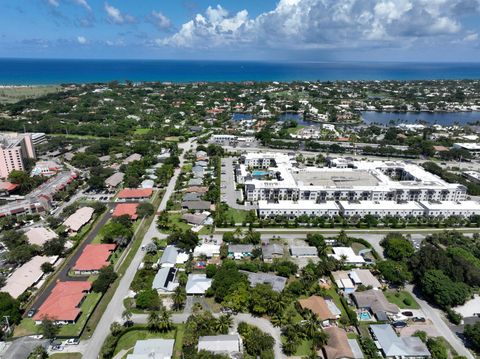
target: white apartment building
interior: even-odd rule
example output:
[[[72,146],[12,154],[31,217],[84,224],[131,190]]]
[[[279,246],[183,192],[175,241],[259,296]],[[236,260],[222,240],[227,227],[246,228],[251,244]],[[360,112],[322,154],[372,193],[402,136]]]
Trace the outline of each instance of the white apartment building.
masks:
[[[479,157],[480,155],[480,144],[478,143],[454,143],[453,146],[453,148],[464,149],[468,151],[474,157]]]
[[[434,201],[421,201],[420,203],[425,209],[425,216],[434,217],[445,217],[454,216],[469,217],[475,215],[480,215],[480,202],[476,201],[448,201],[444,202]]]
[[[351,161],[351,168],[323,168],[311,167],[299,168],[293,157],[282,153],[249,153],[240,157],[240,167],[236,175],[237,182],[245,185],[244,197],[248,201],[259,201],[263,200],[276,201],[286,200],[290,201],[303,200],[318,203],[326,201],[461,201],[466,200],[466,189],[463,185],[447,183],[439,177],[414,164],[398,161]],[[273,175],[267,178],[261,176],[262,170],[266,170]]]
[[[262,200],[258,202],[258,216],[262,218],[268,217],[283,216],[294,218],[292,217],[298,217],[303,215],[319,217],[323,216],[332,217],[340,214],[340,207],[336,202],[332,201],[317,203],[310,201],[300,200],[302,201],[282,201],[275,203],[269,202]]]
[[[359,217],[363,217],[367,215],[371,215],[378,218],[390,216],[403,218],[411,216],[415,217],[424,216],[425,210],[420,203],[413,201],[404,202],[386,201],[357,201],[353,202],[341,201],[339,203],[340,210],[343,216],[347,217],[351,217],[355,216]]]

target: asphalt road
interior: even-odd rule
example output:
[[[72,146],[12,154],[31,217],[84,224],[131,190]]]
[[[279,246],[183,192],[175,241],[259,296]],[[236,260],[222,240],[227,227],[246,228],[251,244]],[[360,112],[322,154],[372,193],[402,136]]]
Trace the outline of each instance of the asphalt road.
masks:
[[[413,296],[420,306],[425,315],[425,317],[431,320],[439,334],[445,338],[447,342],[451,345],[458,355],[463,356],[470,359],[474,359],[474,357],[469,350],[465,347],[463,343],[452,331],[443,318],[444,318],[443,314],[440,310],[433,307],[427,302],[418,296],[412,285],[407,285],[406,288]]]
[[[103,344],[110,331],[110,324],[115,321],[121,322],[121,316],[124,309],[123,301],[128,295],[130,291],[130,285],[133,280],[138,268],[144,259],[145,252],[139,249],[136,253],[125,273],[120,279],[119,285],[115,293],[102,316],[92,336],[84,347],[83,357],[89,359],[98,358]],[[184,162],[184,155],[193,142],[191,138],[188,142],[178,145],[185,150],[180,157],[180,165],[176,170],[167,187],[164,195],[157,211],[158,212],[165,210],[167,203],[175,189],[175,185],[181,170],[180,170]],[[160,238],[161,233],[156,230],[156,217],[152,223],[146,234],[142,240],[142,245],[149,243],[154,235]]]
[[[94,226],[89,232],[86,237],[75,250],[74,254],[67,259],[67,263],[63,263],[61,269],[54,274],[54,277],[49,284],[36,298],[31,307],[37,309],[41,306],[48,297],[55,286],[57,282],[70,281],[84,281],[86,277],[72,277],[68,276],[68,272],[74,265],[82,253],[85,246],[91,243],[106,223],[111,217],[110,208],[112,207],[108,206],[106,214],[105,212],[100,219],[96,222]]]

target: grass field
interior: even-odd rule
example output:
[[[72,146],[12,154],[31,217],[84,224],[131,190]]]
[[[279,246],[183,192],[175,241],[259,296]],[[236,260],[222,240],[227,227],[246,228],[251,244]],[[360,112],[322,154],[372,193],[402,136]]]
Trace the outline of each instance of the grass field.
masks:
[[[52,354],[48,357],[51,359],[80,359],[82,358],[82,354],[80,353],[55,353],[57,354]]]
[[[237,223],[241,223],[244,221],[245,221],[248,211],[244,210],[235,209],[233,208],[229,208],[226,213],[226,217],[229,221],[232,216],[236,224]]]
[[[290,134],[296,134],[297,132],[305,127],[304,125],[297,125],[296,127],[292,127],[287,129],[287,132]]]
[[[384,293],[388,301],[392,303],[397,305],[400,309],[419,309],[420,307],[418,304],[411,295],[411,294],[406,291],[386,291]],[[411,304],[406,304],[405,301],[410,301]]]
[[[143,135],[147,134],[152,130],[149,128],[137,128],[136,130],[135,128],[134,135]]]
[[[61,86],[29,86],[27,87],[19,86],[17,87],[12,87],[0,88],[0,103],[14,103],[22,100],[41,97],[48,94],[57,92],[61,90]]]

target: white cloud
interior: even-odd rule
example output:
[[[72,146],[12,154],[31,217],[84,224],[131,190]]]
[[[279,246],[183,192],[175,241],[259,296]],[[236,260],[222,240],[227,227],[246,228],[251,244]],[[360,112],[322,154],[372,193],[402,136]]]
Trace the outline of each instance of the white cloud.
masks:
[[[88,39],[86,37],[82,36],[78,36],[77,39],[78,43],[82,45],[84,45],[88,43]]]
[[[91,7],[90,6],[87,1],[88,0],[73,0],[75,3],[79,5],[84,7],[86,10],[91,11],[92,11]],[[57,0],[53,0],[55,1]]]
[[[47,3],[52,6],[57,7],[59,6],[59,0],[47,0]]]
[[[479,37],[478,33],[473,32],[468,34],[463,38],[463,41],[468,42],[476,42],[479,38]]]
[[[282,49],[348,48],[385,46],[394,47],[408,46],[415,42],[444,44],[446,40],[453,42],[466,36],[468,31],[462,24],[461,14],[476,8],[470,2],[479,0],[280,0],[275,8],[250,19],[246,9],[232,14],[219,5],[215,7],[208,7],[204,14],[198,14],[191,20],[183,24],[175,34],[156,40],[156,44],[185,48],[238,47],[243,45],[247,47]]]
[[[107,14],[108,21],[114,24],[118,24],[120,25],[130,23],[134,23],[136,19],[132,16],[127,14],[122,13],[119,9],[112,6],[107,3],[105,3],[105,10]]]
[[[164,31],[169,29],[172,27],[172,23],[170,19],[162,13],[158,11],[152,11],[149,17],[148,16],[148,20],[160,30]]]

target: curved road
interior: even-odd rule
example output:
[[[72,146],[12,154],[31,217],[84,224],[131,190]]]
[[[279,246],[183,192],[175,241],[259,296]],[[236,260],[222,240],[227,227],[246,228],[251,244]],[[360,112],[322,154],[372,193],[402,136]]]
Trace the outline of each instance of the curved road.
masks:
[[[128,296],[130,289],[130,285],[133,280],[139,266],[143,260],[145,252],[139,249],[136,253],[125,273],[120,279],[119,285],[114,295],[102,316],[91,338],[85,343],[83,356],[84,358],[93,359],[99,356],[103,344],[110,331],[110,326],[112,322],[116,321],[120,322],[123,310],[123,300]],[[165,192],[157,212],[165,210],[167,202],[170,198],[174,191],[176,182],[184,162],[184,156],[186,152],[191,146],[195,139],[188,139],[190,140],[178,146],[184,150],[180,156],[180,165],[179,165],[165,190]],[[154,236],[160,237],[161,233],[156,230],[156,216],[142,241],[142,245],[149,243]]]

